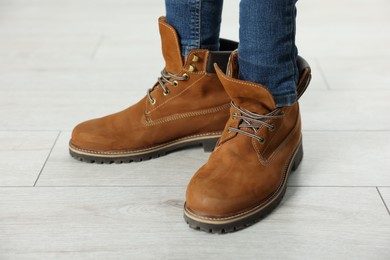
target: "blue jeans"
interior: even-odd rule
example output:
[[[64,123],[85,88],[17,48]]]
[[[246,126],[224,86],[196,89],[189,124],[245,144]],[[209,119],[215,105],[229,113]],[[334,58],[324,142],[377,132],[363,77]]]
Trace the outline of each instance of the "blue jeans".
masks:
[[[295,34],[296,0],[241,0],[239,14],[239,38],[238,59],[240,68],[239,79],[259,83],[267,87],[273,95],[278,106],[292,105],[297,99],[296,88],[298,77],[298,71],[296,63],[297,55],[297,49],[295,43]],[[165,0],[166,8],[166,19],[178,32],[184,57],[193,49],[203,49],[218,50],[219,35],[223,0]]]

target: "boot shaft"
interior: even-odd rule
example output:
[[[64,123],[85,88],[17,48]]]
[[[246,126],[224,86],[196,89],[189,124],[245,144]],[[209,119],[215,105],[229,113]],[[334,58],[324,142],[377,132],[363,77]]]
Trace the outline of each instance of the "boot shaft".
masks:
[[[238,47],[238,43],[232,41],[220,39],[220,51],[211,51],[203,49],[192,50],[187,57],[183,57],[180,50],[180,46],[179,37],[175,29],[165,21],[165,17],[160,17],[159,24],[163,56],[166,64],[165,71],[185,80],[175,80],[173,76],[165,85],[168,91],[163,91],[162,87],[157,82],[150,92],[153,102],[146,102],[145,107],[145,112],[147,119],[151,121],[160,119],[173,114],[176,114],[179,109],[186,113],[191,113],[213,107],[219,107],[228,104],[230,100],[219,80],[215,73],[214,63],[216,63],[222,68],[226,68],[231,52]]]
[[[229,59],[226,75],[216,66],[217,74],[221,82],[232,101],[232,105],[230,111],[230,117],[226,125],[225,130],[218,143],[217,147],[232,139],[237,139],[235,142],[241,143],[244,150],[254,146],[260,157],[267,161],[287,137],[292,133],[301,132],[301,124],[299,106],[298,101],[291,106],[276,107],[274,99],[269,90],[263,85],[238,79],[239,70],[238,59],[238,53],[234,50]],[[297,87],[298,97],[302,95],[310,81],[311,73],[309,65],[303,58],[299,57],[300,79]]]

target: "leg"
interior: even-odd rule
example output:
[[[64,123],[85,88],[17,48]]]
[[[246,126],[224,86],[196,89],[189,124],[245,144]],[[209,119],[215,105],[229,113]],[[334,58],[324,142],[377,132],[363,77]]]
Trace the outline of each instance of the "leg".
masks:
[[[303,156],[300,113],[296,91],[300,97],[310,81],[311,71],[307,63],[301,58],[297,58],[297,51],[294,43],[295,21],[295,0],[242,0],[240,12],[240,44],[238,52],[233,52],[230,58],[226,74],[217,68],[218,77],[232,101],[229,119],[214,151],[206,164],[202,166],[192,178],[187,188],[184,218],[191,227],[210,232],[229,232],[239,230],[257,222],[273,210],[282,200],[287,187],[287,181],[292,171],[298,168]],[[298,81],[298,65],[300,73]]]
[[[211,150],[223,131],[226,121],[229,116],[229,98],[215,73],[213,64],[217,63],[222,67],[226,67],[230,53],[237,48],[237,43],[225,40],[219,40],[219,26],[222,1],[191,1],[167,0],[167,11],[176,27],[183,35],[178,35],[176,28],[167,22],[165,16],[159,19],[159,25],[163,56],[165,60],[165,66],[157,82],[146,92],[146,96],[140,101],[124,110],[107,116],[83,122],[74,128],[69,146],[70,154],[81,161],[103,163],[116,163],[140,161],[159,157],[167,153],[187,146],[202,145],[206,151]],[[208,49],[217,49],[220,43],[220,51],[212,51]],[[211,25],[204,26],[204,22]],[[180,52],[183,46],[184,53]]]
[[[166,21],[176,29],[180,39],[182,55],[187,56],[190,51],[196,49],[206,49],[215,51],[219,49],[219,35],[223,2],[223,0],[165,0],[166,8]]]
[[[241,0],[240,5],[240,42],[238,54],[238,58],[240,67],[240,79],[248,81],[260,83],[268,88],[273,95],[278,106],[292,105],[296,100],[296,86],[298,78],[298,72],[296,63],[297,59],[297,49],[295,45],[295,22],[296,10],[295,6],[296,0]]]

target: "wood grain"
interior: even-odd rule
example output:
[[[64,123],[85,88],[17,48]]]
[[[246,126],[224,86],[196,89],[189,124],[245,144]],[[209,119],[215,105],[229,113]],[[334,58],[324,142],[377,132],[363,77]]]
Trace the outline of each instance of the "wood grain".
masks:
[[[0,131],[0,186],[33,186],[50,152],[59,133],[55,131],[49,132],[16,131],[14,132]]]
[[[192,176],[207,160],[210,153],[205,153],[202,147],[196,147],[176,152],[160,158],[146,161],[139,163],[102,165],[98,164],[91,164],[78,161],[70,157],[68,150],[68,145],[70,137],[69,131],[62,133],[40,178],[37,184],[39,186],[140,186],[186,186]]]
[[[390,259],[390,216],[386,208],[390,207],[389,142],[390,121],[388,117],[390,92],[388,71],[390,54],[389,14],[390,2],[381,0],[363,1],[298,1],[297,42],[300,54],[309,60],[313,70],[313,81],[301,101],[305,155],[302,165],[292,176],[286,196],[281,205],[273,214],[251,228],[228,235],[211,235],[189,229],[183,220],[182,214],[186,185],[193,174],[210,156],[199,148],[184,150],[159,159],[136,164],[114,165],[92,165],[75,161],[68,155],[67,146],[71,130],[79,122],[118,111],[138,101],[155,82],[164,65],[156,19],[165,13],[164,1],[104,0],[33,0],[0,1],[0,260],[37,259],[295,259]],[[239,1],[225,1],[221,37],[238,40]],[[37,187],[32,187],[39,175]]]
[[[233,259],[327,259],[331,258],[344,259],[382,259],[390,254],[390,241],[389,216],[384,210],[375,188],[290,188],[281,207],[261,222],[243,231],[226,235],[214,235],[188,229],[182,218],[182,209],[185,187],[128,187],[98,188],[0,188],[0,259],[7,259],[137,259]]]

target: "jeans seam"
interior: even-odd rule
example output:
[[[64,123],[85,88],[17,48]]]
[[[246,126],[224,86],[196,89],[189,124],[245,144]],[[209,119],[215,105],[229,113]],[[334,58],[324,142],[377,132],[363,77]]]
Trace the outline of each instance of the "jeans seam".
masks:
[[[293,55],[294,49],[294,41],[293,39],[295,35],[296,26],[295,23],[295,12],[294,14],[295,8],[295,0],[292,0],[292,4],[290,6],[291,10],[290,11],[290,16],[291,22],[289,23],[290,27],[290,60],[293,74],[292,77],[292,82],[296,84],[295,85],[297,84],[297,74],[298,74],[296,66],[296,59],[294,59],[294,53]]]
[[[199,49],[201,48],[200,44],[201,46],[202,38],[202,32],[201,34],[202,30],[202,1],[198,1],[199,5],[198,6],[198,36],[197,48]]]
[[[188,46],[183,46],[183,54],[186,55],[192,50],[195,49],[199,49],[200,41],[200,18],[201,0],[192,0],[192,4],[191,15],[190,33],[191,37],[191,41]]]

